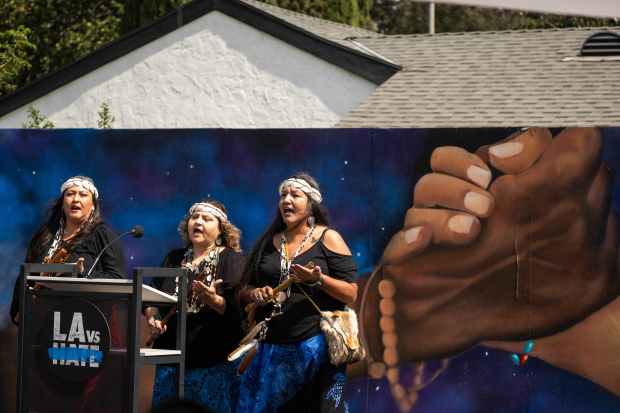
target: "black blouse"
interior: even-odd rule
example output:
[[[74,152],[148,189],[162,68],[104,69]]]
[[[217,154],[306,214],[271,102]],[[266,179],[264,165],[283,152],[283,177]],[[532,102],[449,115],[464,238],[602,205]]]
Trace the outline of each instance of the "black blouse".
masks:
[[[106,224],[102,222],[96,225],[90,233],[75,241],[71,248],[70,254],[65,263],[76,262],[78,258],[85,258],[84,266],[86,274],[89,271],[95,259],[104,247],[117,237],[117,234]],[[116,242],[107,248],[98,262],[89,278],[126,278],[125,261],[123,250],[120,242]],[[19,310],[18,291],[18,283],[17,280],[14,287],[13,298],[10,310],[11,320],[14,320]],[[42,262],[48,248],[45,248],[43,255],[35,258],[30,262],[37,263]]]
[[[199,313],[187,313],[186,332],[186,368],[209,367],[225,361],[229,353],[237,347],[242,337],[242,312],[236,297],[236,289],[240,281],[245,263],[244,255],[226,247],[220,254],[216,271],[217,276],[224,281],[217,288],[226,301],[225,313],[221,315],[206,305]],[[176,345],[176,331],[177,317],[172,317],[169,321],[167,331],[155,341],[154,348],[165,349],[173,349]],[[170,252],[164,260],[161,267],[180,267],[186,249],[177,249]],[[171,278],[161,278],[153,280],[154,287],[172,295],[175,290],[175,280]],[[171,307],[160,307],[160,312],[164,317]],[[192,280],[190,275],[190,286]]]
[[[266,341],[272,343],[294,343],[304,340],[320,333],[320,316],[316,309],[299,289],[302,288],[316,303],[322,311],[344,310],[345,304],[324,292],[318,287],[311,287],[304,284],[293,284],[290,297],[282,306],[283,314],[272,319],[269,323]],[[318,241],[308,250],[300,254],[293,260],[293,264],[305,265],[311,261],[321,267],[322,273],[334,278],[351,282],[355,281],[357,270],[356,264],[351,255],[339,254],[328,249],[323,242],[326,229]],[[278,285],[280,277],[280,253],[270,241],[264,251],[258,266],[258,273],[249,284],[258,287],[268,286],[274,287]],[[272,306],[268,305],[257,309],[257,320],[263,319],[271,314]]]

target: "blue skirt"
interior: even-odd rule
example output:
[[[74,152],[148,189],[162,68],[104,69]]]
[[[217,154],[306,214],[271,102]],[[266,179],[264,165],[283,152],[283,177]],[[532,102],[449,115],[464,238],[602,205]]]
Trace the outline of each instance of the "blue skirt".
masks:
[[[346,379],[345,366],[336,367],[329,363],[327,345],[323,333],[293,344],[279,344],[261,343],[257,353],[248,369],[241,377],[238,402],[236,411],[240,413],[263,413],[281,411],[291,411],[300,412],[304,411],[321,412],[329,411],[344,412],[348,410],[343,395],[344,386]]]
[[[185,370],[184,388],[185,392],[184,399],[193,401],[215,412],[222,413],[233,413],[238,393],[239,379],[237,375],[238,363],[222,363],[208,368],[193,368]],[[153,392],[153,408],[165,401],[177,398],[176,367],[166,366],[157,366]]]

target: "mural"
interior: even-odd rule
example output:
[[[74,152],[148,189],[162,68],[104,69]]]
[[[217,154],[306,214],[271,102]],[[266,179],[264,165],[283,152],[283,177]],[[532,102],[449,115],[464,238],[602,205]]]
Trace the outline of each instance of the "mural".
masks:
[[[230,217],[243,231],[242,246],[247,252],[273,217],[279,181],[295,172],[305,170],[318,179],[332,222],[347,242],[360,268],[359,286],[368,286],[361,317],[373,359],[350,369],[346,392],[350,411],[477,412],[615,412],[620,410],[620,311],[616,212],[620,206],[620,186],[614,183],[614,169],[620,165],[620,129],[511,129],[339,130],[169,130],[137,131],[111,130],[0,130],[0,195],[4,218],[0,223],[0,327],[9,330],[8,311],[13,285],[28,242],[63,180],[77,173],[92,176],[100,190],[104,218],[120,232],[138,224],[145,226],[145,238],[123,240],[128,267],[158,265],[168,250],[182,245],[175,228],[189,206],[200,197],[213,196],[225,202]],[[13,388],[11,367],[3,362],[5,395]],[[3,345],[2,360],[14,358]]]

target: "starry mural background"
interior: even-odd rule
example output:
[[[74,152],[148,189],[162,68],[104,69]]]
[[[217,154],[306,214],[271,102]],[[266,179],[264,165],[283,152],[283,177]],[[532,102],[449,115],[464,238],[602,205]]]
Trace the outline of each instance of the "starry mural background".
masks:
[[[343,235],[354,255],[362,276],[366,276],[377,262],[391,236],[402,224],[405,212],[412,202],[412,191],[417,179],[429,170],[428,161],[433,148],[443,145],[456,145],[472,150],[505,137],[516,129],[371,130],[319,129],[315,130],[0,130],[0,328],[6,325],[11,293],[29,238],[42,220],[45,210],[58,195],[59,187],[66,178],[78,174],[93,177],[100,192],[104,218],[120,233],[139,223],[145,227],[144,239],[123,239],[128,267],[158,265],[168,250],[182,245],[176,227],[190,205],[203,197],[212,196],[226,204],[230,218],[243,232],[242,247],[247,252],[274,216],[278,200],[277,187],[281,180],[298,171],[307,171],[318,180],[334,227]],[[478,346],[453,359],[447,371],[421,393],[413,412],[620,412],[620,400],[593,383],[532,358],[523,368],[514,366],[506,353]],[[351,412],[397,411],[385,381],[355,378],[346,387]],[[604,129],[605,157],[612,169],[620,168],[620,129]],[[614,209],[620,206],[620,186],[616,183],[613,196]]]

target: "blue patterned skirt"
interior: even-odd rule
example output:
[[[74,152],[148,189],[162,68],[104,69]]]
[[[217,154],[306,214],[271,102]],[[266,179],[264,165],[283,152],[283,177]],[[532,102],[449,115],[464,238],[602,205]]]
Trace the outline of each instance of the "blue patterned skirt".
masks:
[[[238,363],[222,363],[208,368],[193,368],[185,370],[185,394],[184,399],[193,401],[215,412],[222,413],[233,413],[238,393],[239,379],[237,375]],[[153,408],[167,400],[176,399],[177,395],[176,367],[166,366],[157,366],[153,394]]]
[[[236,410],[239,413],[262,413],[282,411],[308,412],[347,412],[347,406],[343,397],[343,390],[346,379],[344,366],[337,367],[329,364],[327,345],[323,333],[297,343],[291,344],[279,344],[261,343],[258,351],[251,365],[241,377],[238,402]]]

